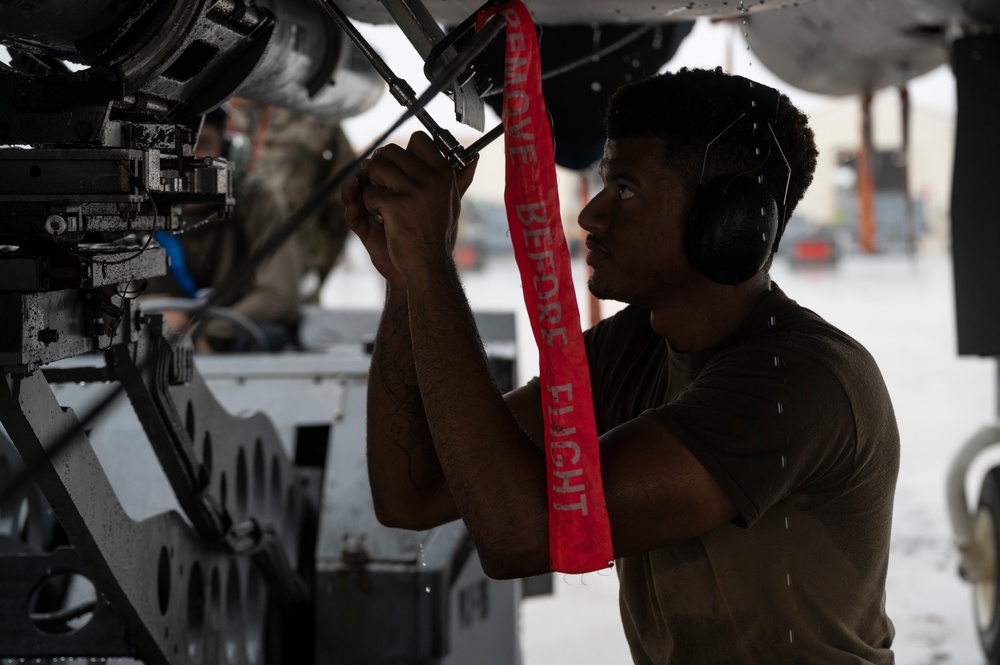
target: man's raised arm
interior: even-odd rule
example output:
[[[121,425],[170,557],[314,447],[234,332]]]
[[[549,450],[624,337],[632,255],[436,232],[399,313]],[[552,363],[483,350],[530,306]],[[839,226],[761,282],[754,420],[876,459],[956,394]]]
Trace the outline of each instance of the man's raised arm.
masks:
[[[534,400],[535,421],[515,414],[496,386],[452,256],[461,194],[472,175],[467,168],[456,175],[428,136],[415,133],[406,149],[386,145],[371,161],[363,197],[365,209],[382,216],[387,255],[407,289],[405,309],[394,299],[383,320],[383,340],[404,327],[403,314],[409,322],[408,339],[383,351],[378,362],[387,363],[390,352],[406,345],[413,354],[392,359],[395,367],[411,368],[425,422],[454,508],[463,519],[476,544],[485,571],[493,576],[506,577],[548,571],[545,462],[533,436],[526,431],[540,420],[540,400]],[[437,496],[421,507],[437,518],[445,513]],[[385,321],[395,313],[400,316],[398,329],[395,320]]]
[[[369,477],[377,519],[385,525],[402,528],[425,529],[458,518],[431,440],[415,374],[410,331],[407,293],[404,279],[391,262],[383,228],[365,208],[360,196],[361,183],[367,184],[367,163],[358,178],[349,180],[342,189],[342,198],[347,210],[347,223],[366,248],[376,269],[387,279],[386,298],[374,345],[369,375],[367,403],[367,450]]]
[[[451,254],[460,192],[471,173],[453,173],[428,136],[415,134],[407,149],[390,145],[372,160],[362,195],[366,216],[379,214],[385,222],[368,235],[364,226],[356,227],[375,264],[389,282],[389,294],[376,346],[369,424],[369,463],[376,499],[408,516],[408,527],[429,526],[458,513],[464,521],[476,545],[484,570],[493,577],[527,576],[549,571],[548,510],[541,401],[532,387],[523,387],[503,397],[496,386]],[[734,504],[697,459],[666,427],[639,417],[601,435],[602,473],[616,556],[651,550],[704,533],[738,516]],[[361,208],[356,192],[345,192],[345,200]],[[417,508],[399,504],[409,496]],[[394,419],[405,413],[413,418]]]
[[[369,475],[377,517],[384,525],[423,530],[459,518],[432,441],[417,382],[412,350],[407,295],[405,290],[388,286],[385,305],[375,341],[368,383],[367,418],[367,446]]]

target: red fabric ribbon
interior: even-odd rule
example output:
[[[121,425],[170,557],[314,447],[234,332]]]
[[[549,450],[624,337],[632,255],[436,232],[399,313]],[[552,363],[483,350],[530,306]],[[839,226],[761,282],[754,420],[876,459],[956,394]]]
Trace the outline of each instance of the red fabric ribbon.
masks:
[[[505,133],[506,175],[505,201],[515,255],[521,275],[525,301],[540,356],[540,378],[546,433],[550,565],[553,571],[580,574],[610,566],[613,555],[603,488],[589,372],[558,199],[552,139],[541,87],[541,70],[536,33],[529,12],[520,0],[511,0],[477,15],[477,31],[497,12],[507,24],[502,117]]]

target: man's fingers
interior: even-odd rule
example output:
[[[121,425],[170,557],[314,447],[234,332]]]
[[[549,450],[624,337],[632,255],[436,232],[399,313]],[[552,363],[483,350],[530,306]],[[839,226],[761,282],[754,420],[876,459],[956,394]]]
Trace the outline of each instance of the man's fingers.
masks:
[[[372,185],[364,189],[362,194],[363,208],[369,220],[373,221],[379,224],[384,224],[386,219],[390,217],[406,197],[398,191],[388,188]]]
[[[427,167],[439,170],[450,169],[450,165],[439,147],[429,135],[423,132],[416,132],[411,135],[407,148],[409,152],[417,156]]]
[[[346,206],[354,205],[358,201],[360,193],[360,184],[357,176],[346,179],[341,188],[341,201]]]
[[[381,188],[389,190],[403,189],[415,185],[419,187],[426,172],[426,166],[403,151],[397,146],[392,146],[398,150],[384,150],[374,157],[368,171],[369,185],[363,189],[365,193],[374,188]]]
[[[367,182],[361,179],[359,188],[366,219],[374,225],[385,224],[391,227],[385,231],[391,235],[407,234],[414,228],[428,229],[435,225],[453,222],[458,197],[469,187],[474,175],[476,162],[456,174],[431,138],[421,131],[412,135],[406,148],[396,145],[381,146],[373,155],[364,172],[367,176]]]
[[[428,154],[423,150],[415,151],[410,147],[405,148],[394,144],[388,144],[380,148],[374,153],[371,161],[370,172],[372,181],[380,184],[389,186],[400,177],[407,180],[420,181],[424,179],[433,166],[433,162],[428,160]],[[393,181],[385,180],[392,177]]]
[[[377,149],[365,169],[373,183],[390,189],[402,187],[411,182],[419,187],[446,173],[452,173],[453,169],[432,138],[424,132],[415,132],[411,136],[406,148],[393,144],[388,144]],[[456,179],[461,195],[467,190],[472,181],[478,161],[478,155],[474,155],[472,164],[456,172]]]
[[[360,182],[357,177],[346,180],[341,190],[341,199],[345,207],[347,226],[363,240],[368,231],[364,228],[368,221],[368,212],[365,208],[362,198]]]

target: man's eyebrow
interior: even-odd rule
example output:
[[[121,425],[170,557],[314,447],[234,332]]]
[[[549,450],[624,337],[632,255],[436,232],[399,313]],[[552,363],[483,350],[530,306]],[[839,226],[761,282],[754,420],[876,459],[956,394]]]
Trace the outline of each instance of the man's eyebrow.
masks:
[[[637,183],[640,182],[640,178],[632,171],[623,168],[619,168],[615,170],[609,170],[605,172],[605,179],[610,180],[626,180]]]
[[[614,161],[609,163],[602,160],[599,166],[599,172],[604,180],[612,180],[623,179],[635,182],[639,180],[635,172],[629,169],[623,165]]]

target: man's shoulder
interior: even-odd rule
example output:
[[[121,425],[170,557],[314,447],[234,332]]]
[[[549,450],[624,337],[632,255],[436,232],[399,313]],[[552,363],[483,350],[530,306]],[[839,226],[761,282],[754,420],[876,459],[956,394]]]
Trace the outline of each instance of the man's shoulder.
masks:
[[[821,356],[834,350],[870,360],[871,356],[863,345],[846,331],[828,321],[815,311],[800,304],[776,288],[774,293],[764,301],[761,311],[754,313],[763,325],[758,325],[758,330],[773,334],[773,338],[783,345],[799,347],[805,350],[811,349]]]
[[[887,398],[887,391],[876,360],[864,345],[842,329],[775,289],[752,314],[740,337],[713,359],[712,367],[773,365],[780,368],[790,385],[810,386],[823,385],[846,394],[851,401],[858,399]]]
[[[830,323],[813,311],[797,304],[786,297],[775,309],[775,328],[778,332],[768,340],[768,350],[774,353],[774,363],[780,367],[790,389],[808,396],[820,407],[825,409],[840,394],[854,413],[856,422],[880,423],[884,434],[898,438],[898,434],[893,435],[895,417],[889,392],[876,359],[862,343],[840,328]]]

